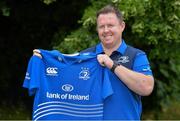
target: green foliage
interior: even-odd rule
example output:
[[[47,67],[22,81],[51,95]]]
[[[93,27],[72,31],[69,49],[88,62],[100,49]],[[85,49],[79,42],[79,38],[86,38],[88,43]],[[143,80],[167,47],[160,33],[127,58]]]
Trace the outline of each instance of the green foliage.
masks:
[[[72,34],[68,36],[68,37],[64,39],[64,41],[59,44],[61,45],[53,48],[56,49],[60,50],[64,53],[74,53],[79,51],[83,49],[81,48],[86,48],[96,44],[97,40],[98,42],[97,37],[98,36],[94,33],[93,35],[93,33],[89,33],[89,31],[85,28],[80,28],[78,31],[72,32]],[[88,33],[84,35],[83,33],[85,32]]]
[[[142,120],[155,120],[153,119],[160,120],[179,120],[180,118],[180,102],[178,101],[173,100],[170,102],[172,102],[166,109],[161,111],[155,110],[149,111],[147,112],[143,111],[142,118]]]
[[[31,118],[31,110],[27,110],[27,109],[24,104],[20,101],[19,100],[18,104],[14,105],[12,104],[8,104],[4,102],[2,102],[4,103],[0,105],[0,120],[16,120],[14,119],[19,120],[30,120]]]
[[[62,41],[61,39],[55,37],[54,40],[59,40],[60,43],[55,45],[54,49],[57,49],[64,53],[74,53],[86,48],[90,47],[94,45],[98,42],[98,38],[96,32],[96,11],[101,7],[105,5],[105,3],[108,3],[108,0],[103,1],[105,2],[99,1],[92,2],[92,6],[87,7],[87,9],[85,9],[82,19],[77,22],[80,24],[82,24],[82,26],[78,29],[75,31],[74,31],[69,35]]]
[[[54,2],[56,2],[56,0],[42,0],[43,2],[44,3],[48,5]]]
[[[9,16],[10,14],[10,8],[6,5],[5,1],[0,1],[0,14],[2,11],[2,15],[5,16]]]
[[[95,30],[96,30],[96,20],[95,15],[97,10],[107,4],[113,4],[119,8],[122,12],[124,16],[126,24],[126,28],[123,36],[128,44],[130,44],[143,50],[147,53],[151,63],[154,74],[155,80],[155,88],[153,94],[148,102],[149,105],[153,103],[157,104],[152,108],[158,108],[162,109],[169,104],[172,98],[177,99],[180,95],[180,61],[179,63],[180,57],[180,10],[180,1],[176,0],[114,0],[110,1],[106,0],[99,1],[93,0],[91,2],[92,4],[85,10],[82,18],[79,22],[82,26],[78,29],[66,37],[62,42],[58,44],[55,48],[60,50],[61,52],[70,53],[76,52],[96,44],[99,40]],[[158,100],[152,100],[156,98]]]

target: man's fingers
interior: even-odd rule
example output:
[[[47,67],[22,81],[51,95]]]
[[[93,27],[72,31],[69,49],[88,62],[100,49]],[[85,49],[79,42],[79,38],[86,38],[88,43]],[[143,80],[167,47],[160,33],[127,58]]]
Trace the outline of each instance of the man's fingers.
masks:
[[[35,49],[33,51],[33,55],[37,56],[41,58],[42,58],[42,57],[39,50]]]
[[[107,68],[111,68],[113,64],[113,62],[108,55],[104,54],[101,54],[97,56],[97,58],[99,62],[102,66],[106,66]]]
[[[101,64],[99,65],[105,66],[103,55],[102,56],[101,54],[97,56],[98,62]]]

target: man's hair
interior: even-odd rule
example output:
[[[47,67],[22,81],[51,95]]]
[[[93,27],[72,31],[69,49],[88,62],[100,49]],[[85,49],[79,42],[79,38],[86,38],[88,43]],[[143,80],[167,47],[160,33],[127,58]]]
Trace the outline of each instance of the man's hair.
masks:
[[[113,13],[116,15],[120,22],[123,21],[123,16],[121,12],[122,11],[120,11],[112,5],[106,5],[106,6],[99,10],[96,15],[96,18],[98,18],[100,14],[104,14]]]

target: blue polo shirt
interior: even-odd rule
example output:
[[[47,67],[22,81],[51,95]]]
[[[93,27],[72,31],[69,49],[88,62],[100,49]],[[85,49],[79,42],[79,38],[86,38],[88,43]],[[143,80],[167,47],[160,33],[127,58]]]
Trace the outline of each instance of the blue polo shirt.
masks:
[[[142,110],[141,97],[142,96],[140,96],[129,89],[115,74],[110,71],[108,71],[111,83],[113,90],[113,95],[112,95],[105,100],[104,107],[104,119],[107,120],[140,120]],[[132,70],[137,72],[142,73],[146,75],[152,75],[152,71],[151,71],[149,62],[145,53],[146,52],[140,51],[139,50],[135,57],[133,64]],[[124,64],[127,60],[128,62],[128,58],[124,58],[123,60],[121,59],[123,58],[119,57],[124,55],[127,48],[128,47],[124,40],[123,39],[122,43],[118,49],[114,52],[112,54],[110,57],[115,61],[116,60],[121,62],[124,61]],[[104,53],[103,50],[102,44],[100,43],[96,46],[96,49],[95,53],[97,54]]]
[[[107,97],[113,93],[112,89],[108,75],[107,69],[103,67],[99,64],[97,60],[96,55],[92,55],[88,53],[85,53],[81,55],[75,55],[71,56],[62,54],[58,51],[54,51],[40,50],[41,56],[42,54],[42,59],[36,56],[32,56],[29,62],[27,71],[23,86],[23,87],[28,88],[30,95],[35,95],[34,99],[33,112],[32,119],[36,121],[37,120],[99,120],[103,119],[103,105],[104,101]]]

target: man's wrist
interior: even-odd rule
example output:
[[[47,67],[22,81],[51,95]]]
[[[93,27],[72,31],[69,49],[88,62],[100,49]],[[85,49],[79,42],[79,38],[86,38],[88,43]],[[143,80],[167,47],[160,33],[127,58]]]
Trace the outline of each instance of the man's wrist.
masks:
[[[113,65],[110,70],[112,70],[110,71],[114,73],[115,69],[117,68],[118,64],[117,65],[114,61],[113,64]]]

